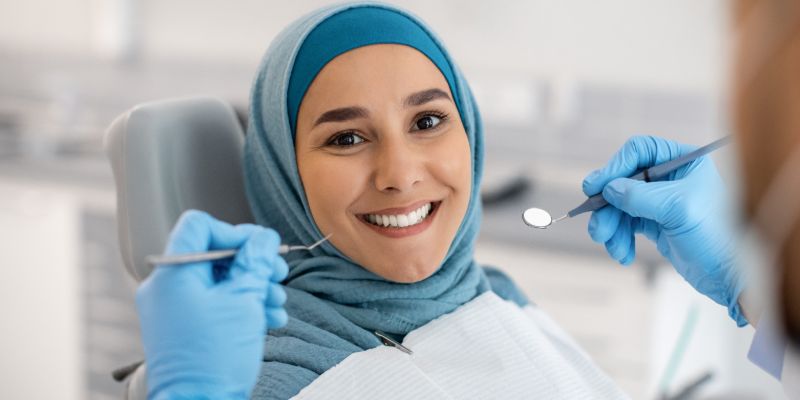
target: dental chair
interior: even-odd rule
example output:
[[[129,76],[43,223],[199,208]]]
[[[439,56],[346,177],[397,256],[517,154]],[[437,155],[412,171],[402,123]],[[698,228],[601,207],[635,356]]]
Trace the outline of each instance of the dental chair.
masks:
[[[227,102],[209,97],[193,97],[152,102],[139,105],[115,119],[105,134],[104,147],[112,167],[117,192],[117,220],[120,251],[127,272],[137,281],[143,281],[153,268],[144,261],[146,256],[163,252],[170,231],[182,212],[188,209],[200,209],[224,221],[234,224],[252,222],[253,218],[245,194],[241,164],[244,141],[244,130],[234,110]],[[114,379],[121,380],[130,375],[125,398],[146,399],[146,391],[144,366],[139,362],[114,372]]]
[[[106,133],[104,142],[105,152],[111,163],[116,184],[118,236],[121,254],[128,273],[140,282],[153,270],[144,260],[147,255],[162,253],[171,229],[182,212],[188,209],[201,209],[224,221],[234,224],[254,221],[245,195],[241,165],[244,140],[243,129],[232,107],[222,100],[208,97],[197,97],[158,101],[139,105],[115,119]]]

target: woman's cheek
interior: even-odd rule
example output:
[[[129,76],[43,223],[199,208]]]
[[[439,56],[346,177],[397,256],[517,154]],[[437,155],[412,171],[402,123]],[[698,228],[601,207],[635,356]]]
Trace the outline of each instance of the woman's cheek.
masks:
[[[348,168],[348,162],[324,155],[316,155],[304,159],[302,178],[312,216],[322,231],[335,231],[337,216],[343,216],[349,204],[348,199],[352,198],[352,172]]]
[[[434,151],[431,157],[432,170],[436,172],[442,182],[449,186],[458,194],[465,194],[469,196],[471,185],[471,178],[472,170],[470,149],[466,134],[463,130],[459,131],[451,132],[447,136],[447,140],[442,140],[433,147]]]

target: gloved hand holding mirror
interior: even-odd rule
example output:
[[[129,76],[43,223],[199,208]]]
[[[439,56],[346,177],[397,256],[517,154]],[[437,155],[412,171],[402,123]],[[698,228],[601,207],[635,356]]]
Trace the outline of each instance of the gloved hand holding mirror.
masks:
[[[711,159],[703,156],[728,142],[726,137],[700,149],[648,135],[630,138],[604,167],[589,174],[583,181],[583,191],[589,198],[585,203],[553,222],[588,211],[593,212],[588,228],[591,239],[604,245],[609,255],[623,265],[630,265],[635,259],[635,234],[640,233],[655,243],[659,251],[696,290],[729,309],[730,316],[740,325],[748,323],[740,311],[738,301],[743,285],[739,272],[734,266],[734,241],[732,223],[728,210],[726,189]],[[523,217],[530,226],[545,228],[552,223],[547,213],[537,209],[528,209]]]

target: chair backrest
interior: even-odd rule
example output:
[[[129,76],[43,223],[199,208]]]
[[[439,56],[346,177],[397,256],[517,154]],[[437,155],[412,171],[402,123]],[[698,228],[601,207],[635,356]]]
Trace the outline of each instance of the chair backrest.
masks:
[[[104,147],[112,166],[116,186],[118,235],[121,253],[128,272],[137,280],[142,281],[153,269],[143,261],[147,255],[162,253],[172,227],[182,212],[190,208],[203,210],[224,221],[235,224],[254,221],[244,192],[242,161],[244,134],[233,108],[222,100],[206,97],[197,97],[152,102],[139,105],[115,119],[106,133]]]

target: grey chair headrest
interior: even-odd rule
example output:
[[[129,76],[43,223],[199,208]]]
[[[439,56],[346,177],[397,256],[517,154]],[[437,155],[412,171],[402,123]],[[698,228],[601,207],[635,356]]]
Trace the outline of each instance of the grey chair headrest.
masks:
[[[217,218],[233,224],[252,222],[253,218],[244,191],[242,164],[244,134],[232,107],[222,100],[206,97],[198,97],[158,101],[139,105],[115,119],[106,133],[104,144],[106,154],[112,164],[117,194],[117,218],[120,249],[127,270],[137,280],[142,281],[153,269],[143,261],[147,255],[162,253],[172,227],[182,212],[188,209],[204,210]]]

